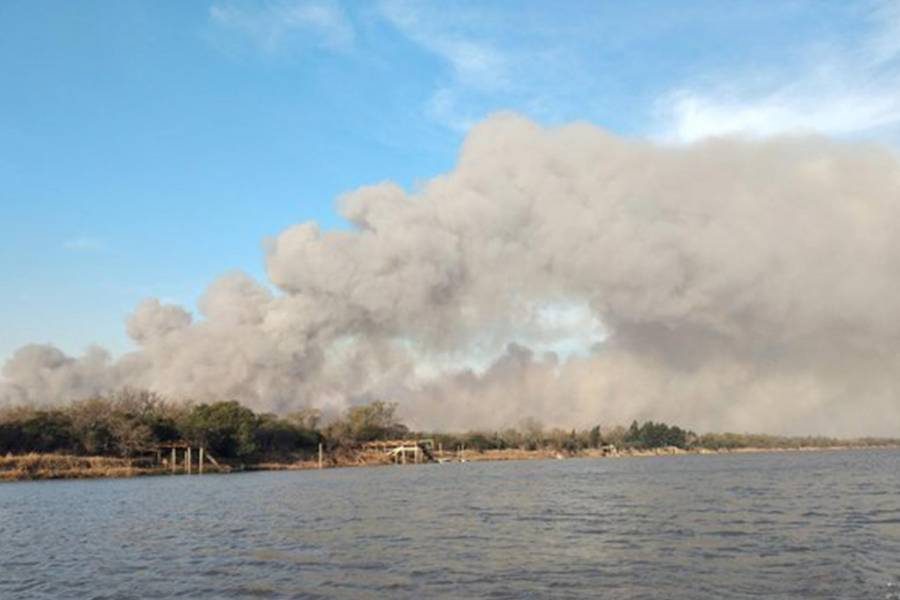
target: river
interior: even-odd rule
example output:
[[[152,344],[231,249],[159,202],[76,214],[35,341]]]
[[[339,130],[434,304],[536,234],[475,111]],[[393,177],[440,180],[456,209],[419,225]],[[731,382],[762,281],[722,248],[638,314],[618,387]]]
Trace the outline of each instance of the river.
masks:
[[[0,599],[249,598],[275,599],[600,598],[720,599],[739,598],[869,598],[900,600],[900,452],[887,450],[724,455],[681,455],[650,458],[590,459],[455,464],[102,480],[24,482],[0,485]]]

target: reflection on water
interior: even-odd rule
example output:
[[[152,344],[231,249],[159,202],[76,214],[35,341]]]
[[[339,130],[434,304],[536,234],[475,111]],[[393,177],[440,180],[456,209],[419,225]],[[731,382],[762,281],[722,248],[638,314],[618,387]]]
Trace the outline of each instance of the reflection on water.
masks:
[[[429,598],[900,598],[900,452],[891,451],[828,452],[460,464],[120,480],[16,483],[0,485],[0,598]]]

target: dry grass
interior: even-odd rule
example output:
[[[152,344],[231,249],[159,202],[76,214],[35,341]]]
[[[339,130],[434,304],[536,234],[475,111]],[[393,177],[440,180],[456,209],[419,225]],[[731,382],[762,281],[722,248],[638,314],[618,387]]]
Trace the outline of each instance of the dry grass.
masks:
[[[41,479],[62,479],[108,477],[127,477],[137,475],[159,473],[160,469],[135,466],[132,460],[119,458],[97,457],[83,457],[67,455],[45,454],[28,454],[26,455],[8,455],[0,458],[0,482],[9,481]]]
[[[502,450],[487,450],[480,452],[469,450],[464,451],[457,456],[456,453],[446,453],[449,458],[461,458],[471,462],[484,461],[534,460],[555,458],[558,453],[556,450],[547,449],[533,450],[511,449],[506,449]]]
[[[388,465],[393,464],[392,460],[383,452],[372,450],[348,451],[324,456],[323,467],[329,468],[340,467],[354,467]],[[307,458],[287,461],[281,460],[264,460],[252,466],[253,470],[301,470],[318,468],[318,460]]]

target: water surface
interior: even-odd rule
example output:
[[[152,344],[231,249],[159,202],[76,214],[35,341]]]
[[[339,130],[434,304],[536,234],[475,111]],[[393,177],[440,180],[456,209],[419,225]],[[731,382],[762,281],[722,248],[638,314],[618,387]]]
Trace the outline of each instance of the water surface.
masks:
[[[512,598],[857,598],[900,599],[900,451],[847,451],[831,452],[482,463],[107,480],[27,482],[0,485],[0,599],[282,598]]]

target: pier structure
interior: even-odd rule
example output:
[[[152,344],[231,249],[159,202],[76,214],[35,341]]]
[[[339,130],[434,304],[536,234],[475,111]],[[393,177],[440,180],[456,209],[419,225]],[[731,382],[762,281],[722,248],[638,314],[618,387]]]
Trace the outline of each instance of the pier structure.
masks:
[[[220,471],[224,470],[215,458],[201,445],[193,445],[185,441],[170,441],[157,444],[157,465],[168,464],[173,475],[181,471],[186,474],[193,474],[196,462],[196,474],[203,474],[205,465],[208,462]],[[181,457],[181,469],[179,469],[179,453]]]
[[[421,440],[383,440],[368,442],[364,445],[364,449],[385,452],[395,464],[417,464],[429,462],[439,462],[434,453],[434,441],[430,439],[425,439]]]

